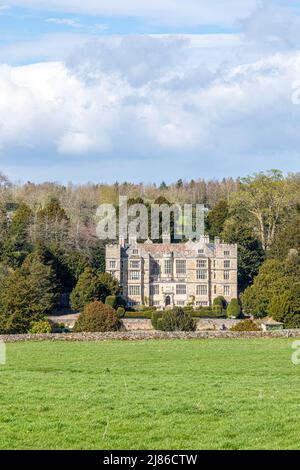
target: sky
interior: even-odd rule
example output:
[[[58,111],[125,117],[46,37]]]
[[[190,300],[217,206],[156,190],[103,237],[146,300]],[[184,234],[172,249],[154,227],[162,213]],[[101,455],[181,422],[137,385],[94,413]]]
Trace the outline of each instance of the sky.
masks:
[[[300,140],[300,2],[294,0],[97,0],[0,0],[0,169],[14,181],[101,182],[127,181],[147,183],[185,179],[236,177],[275,168],[288,172],[299,172]]]

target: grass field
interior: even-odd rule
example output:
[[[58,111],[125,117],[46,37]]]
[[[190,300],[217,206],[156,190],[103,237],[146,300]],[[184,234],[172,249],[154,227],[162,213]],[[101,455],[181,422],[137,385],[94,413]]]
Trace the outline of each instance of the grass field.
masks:
[[[300,367],[291,363],[291,339],[261,339],[257,340],[211,340],[84,343],[20,343],[7,345],[7,366],[0,366],[0,449],[250,449],[275,449],[300,448]]]

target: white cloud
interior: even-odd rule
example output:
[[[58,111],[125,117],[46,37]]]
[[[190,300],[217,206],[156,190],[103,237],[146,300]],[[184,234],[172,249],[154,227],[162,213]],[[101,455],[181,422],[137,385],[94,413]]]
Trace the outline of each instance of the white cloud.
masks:
[[[196,158],[204,167],[216,162],[219,168],[226,167],[229,155],[231,163],[241,162],[242,157],[254,159],[260,156],[267,159],[272,155],[295,154],[300,145],[299,121],[300,107],[293,105],[291,100],[293,83],[300,79],[300,53],[279,54],[244,65],[221,67],[213,72],[199,62],[199,50],[194,48],[185,40],[159,38],[144,38],[139,46],[127,39],[115,39],[114,45],[96,44],[99,50],[95,51],[94,43],[90,55],[78,54],[78,61],[70,61],[67,65],[61,62],[49,62],[20,67],[2,66],[0,70],[0,87],[2,91],[0,103],[0,156],[11,150],[20,155],[26,147],[40,155],[53,151],[60,155],[75,156],[97,155],[99,160],[126,161],[136,158],[151,160],[154,168],[159,159],[164,158],[171,164],[183,158]]]
[[[191,25],[216,24],[224,24],[229,25],[238,19],[247,17],[259,2],[259,0],[213,0],[184,0],[111,0],[107,1],[91,0],[55,0],[51,0],[51,11],[86,14],[110,17],[111,16],[121,16],[145,18],[157,22],[171,23]],[[7,4],[43,10],[49,10],[49,3],[42,0],[8,0]]]
[[[72,19],[62,18],[49,18],[45,20],[48,23],[50,23],[62,26],[66,26],[74,28],[82,28],[83,26],[82,24],[77,21]]]

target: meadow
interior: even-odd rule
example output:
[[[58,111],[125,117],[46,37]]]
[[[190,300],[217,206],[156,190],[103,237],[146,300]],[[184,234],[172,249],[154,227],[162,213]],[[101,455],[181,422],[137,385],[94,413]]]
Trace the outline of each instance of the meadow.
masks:
[[[292,339],[225,340],[174,340],[121,342],[117,341],[69,343],[59,342],[35,342],[7,344],[7,364],[0,367],[0,449],[300,449],[300,367],[291,364]]]

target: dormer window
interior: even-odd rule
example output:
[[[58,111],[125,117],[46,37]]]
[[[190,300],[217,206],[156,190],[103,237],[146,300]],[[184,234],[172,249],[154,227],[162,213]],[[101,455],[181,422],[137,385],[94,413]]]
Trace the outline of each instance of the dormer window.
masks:
[[[139,253],[137,249],[133,249],[133,255],[138,255],[138,253]]]
[[[204,254],[204,249],[199,249],[198,252],[199,255]]]

